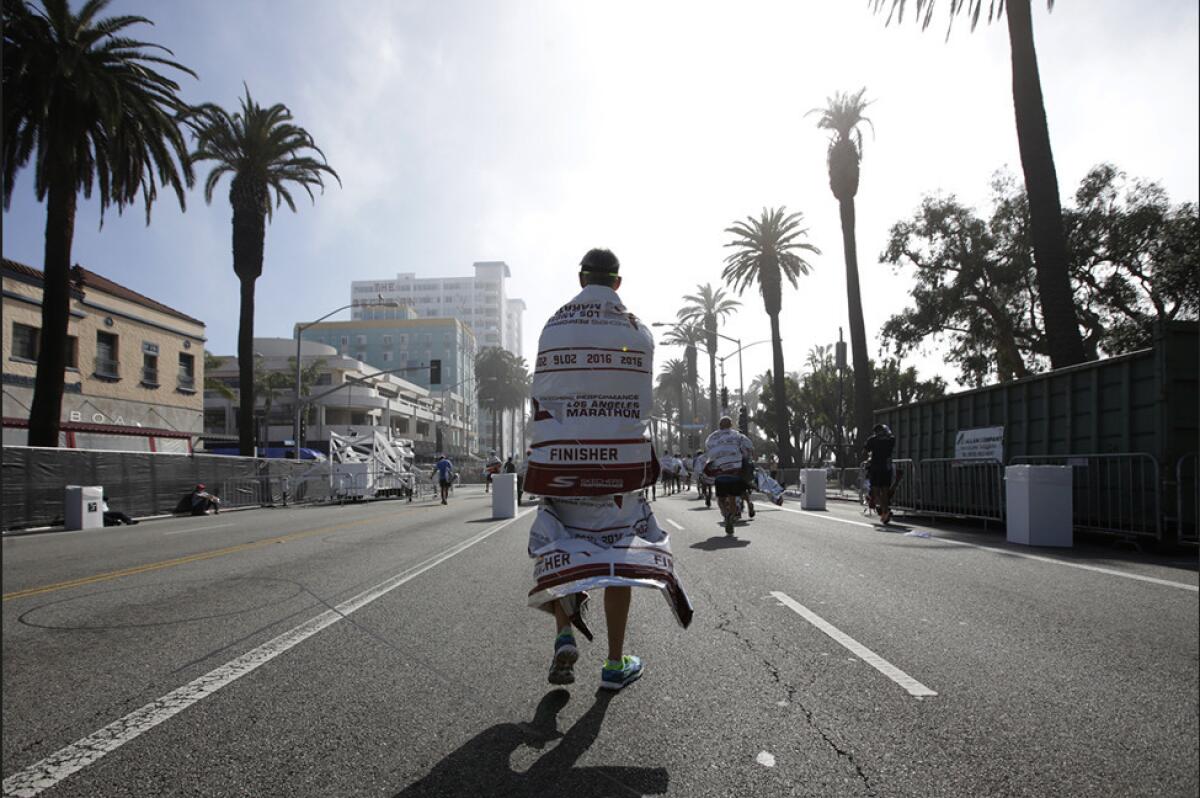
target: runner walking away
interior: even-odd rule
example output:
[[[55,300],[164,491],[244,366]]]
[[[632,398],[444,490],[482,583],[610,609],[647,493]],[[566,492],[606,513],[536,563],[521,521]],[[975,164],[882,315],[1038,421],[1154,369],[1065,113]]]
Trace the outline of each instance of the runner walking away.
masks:
[[[877,424],[864,446],[864,452],[869,455],[868,472],[872,500],[882,522],[888,525],[892,516],[889,504],[892,481],[892,457],[895,445],[895,439],[889,427],[884,424]]]
[[[548,678],[551,684],[573,684],[579,652],[572,627],[592,639],[583,615],[590,590],[603,589],[609,654],[600,671],[600,688],[619,691],[643,675],[641,658],[625,653],[624,644],[633,586],[658,588],[683,627],[691,623],[692,607],[674,573],[668,534],[658,526],[643,491],[656,483],[661,468],[647,433],[653,406],[653,337],[649,329],[624,307],[616,292],[621,284],[618,260],[610,250],[593,249],[582,258],[579,279],[582,291],[559,309],[541,331],[532,387],[533,438],[525,488],[542,499],[529,535],[529,555],[536,560],[529,605],[553,614],[556,634]]]
[[[485,474],[485,493],[490,492],[490,488],[494,475],[501,472],[502,463],[495,450],[491,450],[488,459],[485,464],[484,472]]]
[[[698,497],[706,499],[706,507],[711,505],[711,498],[710,491],[711,483],[705,473],[706,460],[702,449],[697,449],[693,457],[691,469],[696,478]]]
[[[439,458],[435,465],[435,470],[440,490],[441,504],[446,505],[448,502],[448,496],[454,477],[453,463],[443,454],[438,454]]]
[[[724,415],[719,422],[719,428],[711,434],[706,441],[707,473],[714,478],[714,484],[727,535],[733,535],[733,527],[737,514],[737,499],[745,495],[749,487],[745,480],[744,464],[753,459],[753,445],[749,438],[734,428],[732,418]]]

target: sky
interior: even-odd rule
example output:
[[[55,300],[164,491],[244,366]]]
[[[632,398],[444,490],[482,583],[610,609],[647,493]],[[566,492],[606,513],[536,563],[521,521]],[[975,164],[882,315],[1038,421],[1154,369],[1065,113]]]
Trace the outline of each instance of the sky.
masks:
[[[473,261],[505,260],[513,270],[508,294],[526,300],[524,357],[532,363],[541,324],[578,290],[574,275],[585,250],[609,246],[621,259],[622,297],[644,320],[668,322],[699,283],[720,284],[730,224],[778,205],[803,213],[809,241],[821,250],[797,290],[785,290],[781,323],[787,369],[800,369],[807,350],[849,334],[840,226],[826,171],[827,136],[806,113],[837,92],[865,88],[870,104],[856,210],[862,295],[871,356],[880,355],[879,327],[908,303],[912,276],[879,261],[890,225],[910,217],[927,193],[953,194],[986,214],[991,175],[1001,168],[1020,175],[1005,24],[971,28],[962,17],[946,39],[948,1],[939,4],[930,30],[870,13],[867,0],[745,0],[739,3],[534,0],[429,0],[425,2],[285,0],[113,0],[107,14],[143,14],[156,24],[132,29],[137,38],[165,45],[199,77],[179,76],[184,100],[236,107],[245,85],[260,104],[285,103],[341,176],[311,203],[302,194],[295,214],[283,207],[266,230],[264,274],[257,283],[256,336],[291,337],[293,323],[313,319],[350,300],[350,282],[412,272],[425,277],[471,275]],[[1199,11],[1194,0],[1059,0],[1052,10],[1033,0],[1035,38],[1061,193],[1066,203],[1089,168],[1102,161],[1165,186],[1173,202],[1198,200]],[[227,178],[206,205],[200,172],[184,213],[169,194],[159,199],[148,227],[140,204],[99,222],[97,203],[80,199],[72,261],[205,321],[211,352],[234,353],[238,320],[238,283],[233,273]],[[26,170],[3,217],[3,256],[41,268],[45,217]],[[760,297],[750,289],[722,333],[747,345],[770,337]],[[926,376],[955,377],[934,343],[905,361]],[[770,345],[761,343],[743,352],[745,383],[771,366]],[[738,357],[726,362],[726,383],[737,391]],[[658,361],[683,353],[661,346]]]

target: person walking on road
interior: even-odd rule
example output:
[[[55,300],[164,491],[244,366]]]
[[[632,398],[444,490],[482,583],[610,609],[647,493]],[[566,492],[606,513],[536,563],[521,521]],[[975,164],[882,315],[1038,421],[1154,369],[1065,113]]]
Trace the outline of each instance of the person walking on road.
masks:
[[[529,605],[554,615],[556,634],[548,679],[551,684],[572,684],[579,652],[572,627],[592,639],[584,617],[588,590],[603,588],[609,654],[601,669],[600,688],[619,691],[642,676],[643,662],[623,649],[633,586],[658,588],[682,627],[690,625],[693,607],[674,573],[668,534],[658,526],[642,489],[652,486],[659,475],[659,464],[647,432],[653,408],[653,338],[649,329],[620,302],[617,292],[621,284],[618,258],[608,249],[592,249],[581,260],[579,278],[582,291],[556,311],[540,334],[532,388],[533,436],[525,488],[542,499],[529,534],[528,552],[535,562]]]
[[[454,477],[454,471],[452,462],[443,454],[439,454],[439,458],[435,465],[435,470],[440,490],[441,502],[442,506],[448,504],[448,496]]]
[[[883,524],[890,523],[892,513],[889,506],[893,481],[892,460],[895,444],[895,439],[889,427],[884,424],[877,424],[864,446],[864,451],[869,457],[867,469],[870,486],[870,494],[875,508]]]

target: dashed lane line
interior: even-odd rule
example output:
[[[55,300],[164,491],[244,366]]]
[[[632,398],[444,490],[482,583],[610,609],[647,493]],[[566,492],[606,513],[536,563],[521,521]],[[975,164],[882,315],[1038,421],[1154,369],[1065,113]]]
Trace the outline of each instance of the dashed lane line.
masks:
[[[391,577],[183,686],[109,724],[98,731],[60,750],[3,781],[3,795],[7,798],[32,798],[153,728],[316,634],[443,562],[466,550],[528,514],[530,510],[497,524],[425,561]]]
[[[920,698],[937,696],[936,692],[929,688],[846,634],[786,594],[779,591],[771,591],[772,596],[871,666],[907,691],[913,697]]]
[[[928,539],[951,544],[979,549],[1001,555],[1015,557],[1140,581],[1192,592],[1200,592],[1200,586],[1193,585],[1081,563],[1070,562],[1056,558],[982,545],[945,537],[931,535]],[[815,515],[809,511],[782,506],[777,509],[789,512],[861,527],[876,529],[876,525],[837,517],[831,514]]]

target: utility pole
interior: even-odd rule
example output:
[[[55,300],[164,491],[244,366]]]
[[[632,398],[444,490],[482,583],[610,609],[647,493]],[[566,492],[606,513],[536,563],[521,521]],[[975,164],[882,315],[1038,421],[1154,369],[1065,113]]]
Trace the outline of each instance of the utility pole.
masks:
[[[838,388],[837,441],[837,459],[839,467],[847,467],[844,452],[844,432],[843,413],[844,399],[843,376],[846,364],[846,347],[843,337],[843,328],[839,326],[839,338],[835,348],[835,363],[838,373]]]

